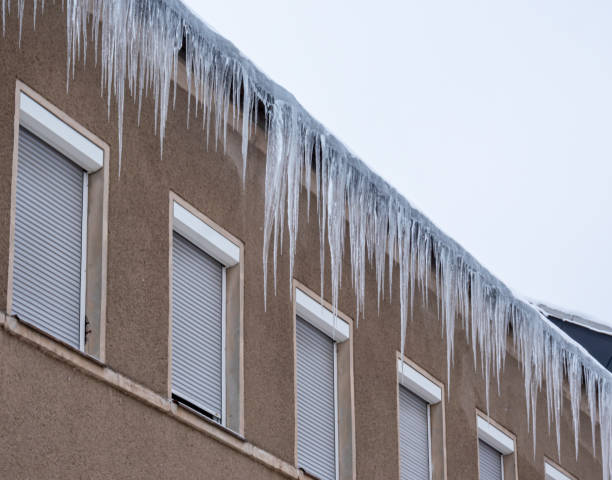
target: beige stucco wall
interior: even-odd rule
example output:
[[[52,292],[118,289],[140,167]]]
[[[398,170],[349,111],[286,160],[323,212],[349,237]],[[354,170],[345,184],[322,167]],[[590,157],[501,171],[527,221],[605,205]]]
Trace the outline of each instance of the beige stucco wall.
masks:
[[[17,17],[8,18],[6,36],[0,40],[0,311],[6,303],[15,84],[20,79],[111,146],[109,209],[106,345],[106,365],[159,395],[167,395],[168,363],[168,194],[175,192],[245,244],[244,390],[245,394],[245,439],[291,465],[294,458],[294,382],[291,284],[288,274],[288,254],[278,258],[278,295],[271,293],[264,313],[261,257],[262,246],[264,155],[252,145],[245,190],[242,186],[239,136],[230,133],[227,156],[207,149],[197,122],[185,129],[186,92],[178,90],[176,110],[169,113],[163,157],[160,161],[159,138],[154,135],[153,102],[145,102],[140,128],[136,127],[137,108],[129,99],[125,105],[123,168],[118,176],[115,104],[107,121],[106,100],[99,96],[100,71],[93,66],[93,52],[89,50],[87,68],[79,64],[67,95],[65,84],[65,13],[49,1],[32,32],[31,2],[27,2],[21,49],[17,46]],[[278,474],[243,454],[160,412],[0,329],[0,478],[280,478]],[[370,269],[365,314],[354,334],[355,429],[358,479],[398,479],[395,359],[399,345],[399,291],[393,291],[394,304],[384,301],[378,314],[374,274]],[[471,350],[459,329],[446,414],[448,479],[477,479],[476,409],[485,410],[484,386],[479,373],[475,373]],[[519,479],[544,478],[543,455],[556,459],[555,435],[547,435],[545,397],[539,398],[538,443],[534,459],[531,435],[527,430],[522,376],[514,359],[508,358],[499,397],[492,388],[490,416],[517,436]],[[406,355],[448,386],[445,347],[433,297],[425,309],[416,301],[415,316],[408,329]],[[562,465],[580,479],[601,479],[601,463],[591,455],[589,419],[583,414],[579,461],[575,461],[567,400],[562,428]],[[318,231],[312,215],[307,225],[303,200],[294,277],[317,292],[319,288]],[[354,311],[354,297],[349,288],[342,290],[339,308],[350,316]],[[342,285],[350,285],[350,266],[346,263]]]

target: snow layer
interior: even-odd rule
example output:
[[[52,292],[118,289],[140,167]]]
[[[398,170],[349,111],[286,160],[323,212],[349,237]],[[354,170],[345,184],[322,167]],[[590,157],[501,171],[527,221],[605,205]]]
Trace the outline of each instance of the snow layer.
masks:
[[[588,329],[595,332],[612,336],[612,327],[586,314],[574,310],[570,310],[548,302],[544,303],[540,301],[530,299],[528,302],[541,311],[546,316],[551,315],[565,322],[568,322]]]
[[[498,381],[505,361],[509,331],[523,369],[527,413],[534,437],[535,454],[536,396],[544,387],[549,425],[554,427],[560,452],[560,419],[562,414],[564,375],[568,380],[577,455],[581,393],[583,382],[590,416],[594,452],[596,447],[596,421],[600,421],[599,438],[604,480],[612,480],[612,376],[582,348],[541,316],[536,309],[513,295],[511,291],[371,170],[303,109],[292,95],[265,76],[228,41],[217,35],[177,0],[64,0],[67,25],[67,81],[73,73],[76,61],[86,61],[87,42],[94,41],[95,59],[102,66],[101,87],[108,100],[109,115],[113,96],[117,106],[120,164],[123,133],[123,110],[127,91],[141,110],[143,97],[153,96],[161,152],[163,148],[167,111],[177,92],[172,79],[177,73],[180,50],[184,44],[188,87],[196,99],[187,111],[187,119],[200,117],[206,140],[225,146],[228,122],[242,131],[242,156],[246,170],[248,144],[259,109],[263,105],[267,135],[263,267],[266,285],[270,252],[276,286],[276,260],[281,251],[285,225],[289,239],[290,281],[293,272],[302,182],[317,193],[317,209],[320,232],[320,263],[325,264],[325,244],[329,245],[332,300],[335,309],[338,301],[344,253],[350,256],[352,285],[357,295],[357,320],[364,307],[366,264],[372,265],[376,273],[378,302],[384,295],[386,277],[390,293],[393,267],[399,269],[402,336],[401,345],[404,349],[406,325],[418,286],[425,302],[429,286],[434,289],[446,335],[449,375],[453,357],[454,332],[459,320],[473,349],[474,359],[480,362],[487,387],[487,404],[492,374]],[[17,12],[21,33],[25,0],[17,0]],[[3,28],[12,1],[1,0]],[[33,0],[34,11],[45,7]],[[347,226],[349,245],[344,243]]]

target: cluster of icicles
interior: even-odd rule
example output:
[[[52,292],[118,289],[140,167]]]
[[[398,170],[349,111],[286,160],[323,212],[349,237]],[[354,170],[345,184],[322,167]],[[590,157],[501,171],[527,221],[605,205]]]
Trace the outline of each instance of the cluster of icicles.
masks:
[[[67,23],[67,77],[71,79],[76,61],[86,62],[87,42],[94,42],[95,63],[101,63],[101,89],[108,99],[109,114],[113,95],[118,109],[119,163],[121,159],[123,112],[126,89],[138,105],[139,117],[143,98],[149,95],[154,98],[156,128],[163,148],[166,118],[171,99],[175,99],[179,55],[184,55],[190,103],[192,94],[196,100],[188,107],[187,118],[200,116],[207,145],[210,137],[225,146],[228,122],[242,132],[242,157],[246,169],[248,142],[256,127],[258,111],[264,111],[267,136],[263,269],[266,278],[269,254],[272,250],[274,282],[276,286],[276,259],[282,250],[285,222],[289,239],[290,275],[292,279],[298,228],[299,201],[303,189],[316,191],[322,273],[327,245],[330,253],[332,304],[337,306],[347,231],[352,278],[357,300],[357,320],[363,310],[366,293],[365,271],[369,264],[376,270],[378,303],[384,294],[386,277],[389,292],[396,262],[399,273],[402,335],[401,344],[403,350],[406,325],[414,300],[414,291],[421,290],[424,302],[430,287],[435,293],[446,335],[449,372],[453,356],[454,331],[459,320],[473,349],[475,364],[480,363],[487,387],[487,405],[491,373],[498,381],[504,365],[509,331],[524,374],[525,395],[535,455],[536,403],[539,392],[545,387],[549,428],[553,423],[560,455],[560,419],[562,414],[564,377],[568,382],[577,456],[583,384],[590,419],[594,452],[596,447],[596,425],[598,419],[604,480],[612,480],[612,376],[576,343],[542,317],[538,311],[515,296],[472,257],[362,163],[300,106],[293,96],[266,77],[230,43],[211,30],[176,0],[63,0]],[[17,0],[20,37],[26,0]],[[3,29],[10,9],[10,0],[1,0]],[[44,4],[33,0],[34,17]]]

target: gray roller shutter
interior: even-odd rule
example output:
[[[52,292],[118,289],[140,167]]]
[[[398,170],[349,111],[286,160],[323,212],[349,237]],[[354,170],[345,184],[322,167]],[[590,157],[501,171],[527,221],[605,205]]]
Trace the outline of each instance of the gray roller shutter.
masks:
[[[502,454],[483,441],[479,440],[479,458],[480,480],[503,480],[502,459]]]
[[[399,426],[400,448],[400,480],[430,480],[429,431],[428,404],[419,397],[400,385],[399,390]]]
[[[215,416],[218,421],[222,421],[223,405],[223,282],[224,269],[222,265],[176,232],[173,235],[172,271],[172,391],[174,395]]]
[[[297,442],[298,466],[324,480],[336,480],[336,441],[335,388],[335,347],[333,341],[323,333],[299,317],[296,319],[297,395]]]
[[[87,177],[82,169],[24,128],[20,128],[19,135],[15,222],[12,312],[24,320],[77,348],[81,347],[82,283],[84,196],[84,181]]]

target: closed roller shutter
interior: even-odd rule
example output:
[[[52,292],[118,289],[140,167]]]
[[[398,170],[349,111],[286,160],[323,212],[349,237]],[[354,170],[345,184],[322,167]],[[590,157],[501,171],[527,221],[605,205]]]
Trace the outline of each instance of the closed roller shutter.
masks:
[[[399,420],[401,480],[430,480],[429,452],[429,432],[428,403],[402,386],[399,386]]]
[[[20,128],[19,135],[15,222],[12,313],[76,348],[81,348],[81,308],[82,244],[84,171],[75,164],[24,128]]]
[[[208,412],[221,421],[223,401],[223,344],[223,268],[221,264],[180,235],[175,232],[173,236],[172,271],[172,388],[173,394]]]
[[[479,440],[479,458],[480,480],[503,480],[502,461],[502,454],[483,441]]]
[[[299,317],[296,319],[297,395],[297,414],[298,430],[297,434],[298,466],[324,480],[336,480],[336,426],[335,403],[335,350],[333,340]]]

